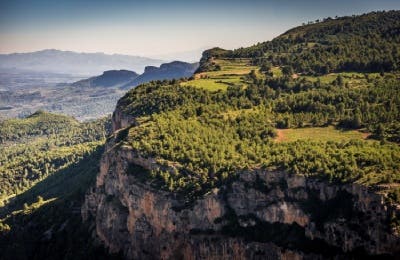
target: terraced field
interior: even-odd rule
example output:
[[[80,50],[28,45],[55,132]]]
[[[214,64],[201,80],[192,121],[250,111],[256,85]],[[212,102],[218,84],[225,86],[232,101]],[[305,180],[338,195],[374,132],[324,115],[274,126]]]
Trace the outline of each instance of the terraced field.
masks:
[[[369,134],[361,132],[357,130],[341,130],[337,129],[332,126],[327,127],[313,127],[307,128],[285,129],[277,129],[277,137],[275,140],[278,142],[291,142],[299,140],[304,140],[319,141],[326,142],[331,141],[335,142],[355,140],[367,140]],[[369,140],[370,143],[375,141]]]
[[[211,91],[222,91],[226,90],[229,85],[240,85],[244,86],[249,83],[246,79],[246,75],[248,75],[253,69],[257,74],[259,67],[250,65],[250,59],[219,59],[213,61],[219,65],[221,69],[217,71],[205,72],[195,74],[194,79],[186,82],[181,83],[182,86],[191,86],[205,89]]]

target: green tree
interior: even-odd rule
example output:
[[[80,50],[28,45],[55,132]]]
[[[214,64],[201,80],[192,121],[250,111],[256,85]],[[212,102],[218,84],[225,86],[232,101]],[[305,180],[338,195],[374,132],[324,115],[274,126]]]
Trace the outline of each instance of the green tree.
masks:
[[[294,74],[292,66],[288,65],[289,66],[284,66],[282,69],[282,71],[283,75],[288,76],[289,76],[293,75],[293,72]]]

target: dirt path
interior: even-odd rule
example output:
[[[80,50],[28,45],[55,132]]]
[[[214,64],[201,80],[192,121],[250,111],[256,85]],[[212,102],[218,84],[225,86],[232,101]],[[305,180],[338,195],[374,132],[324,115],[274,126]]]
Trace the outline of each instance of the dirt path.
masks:
[[[368,139],[371,134],[372,133],[367,133],[361,132],[362,134],[362,138],[364,139]]]
[[[283,130],[279,129],[275,130],[277,131],[277,137],[275,139],[276,142],[281,142],[285,140],[286,139],[284,134]]]

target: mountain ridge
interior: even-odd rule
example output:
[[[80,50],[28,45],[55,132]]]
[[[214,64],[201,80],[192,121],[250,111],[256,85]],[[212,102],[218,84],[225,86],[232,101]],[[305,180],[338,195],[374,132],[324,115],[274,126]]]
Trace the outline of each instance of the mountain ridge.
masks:
[[[94,53],[64,51],[53,49],[40,50],[42,51],[22,53],[0,54],[0,68],[8,68],[27,69],[33,71],[42,71],[58,73],[62,73],[82,75],[95,75],[107,70],[116,69],[128,69],[141,72],[144,68],[144,66],[153,65],[159,65],[164,61],[155,59],[138,56],[116,54]]]
[[[71,86],[78,87],[113,87],[125,89],[135,87],[139,85],[150,81],[178,79],[192,76],[198,66],[198,63],[189,63],[181,61],[175,61],[167,63],[162,63],[159,67],[155,66],[146,66],[142,74],[137,74],[136,72],[127,70],[114,70],[104,71],[102,75],[96,76],[78,81],[71,84]]]
[[[317,22],[296,27],[289,30],[270,41],[260,43],[247,47],[226,51],[221,55],[227,58],[252,58],[254,64],[267,67],[274,66],[288,66],[296,72],[311,75],[320,75],[335,72],[382,72],[396,70],[400,67],[400,11],[393,11],[368,12],[367,14],[334,18],[327,18]]]

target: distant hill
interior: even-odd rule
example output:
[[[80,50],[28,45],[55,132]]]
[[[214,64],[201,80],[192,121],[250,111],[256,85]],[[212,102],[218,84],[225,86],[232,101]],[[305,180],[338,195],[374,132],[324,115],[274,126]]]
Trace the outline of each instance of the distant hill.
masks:
[[[123,86],[130,82],[139,76],[140,75],[133,71],[123,70],[109,70],[111,71],[106,71],[101,75],[78,81],[72,84],[73,86],[90,87],[116,87]]]
[[[143,83],[155,80],[178,79],[184,77],[191,77],[198,67],[198,63],[189,63],[178,61],[174,61],[174,62],[162,64],[160,67],[150,66],[146,66],[144,73],[133,80],[126,85],[126,87],[134,87]]]
[[[163,62],[160,60],[137,56],[122,55],[116,54],[110,55],[102,53],[81,53],[69,51],[63,51],[50,49],[35,52],[25,53],[1,54],[0,57],[0,69],[8,69],[12,68],[22,70],[38,71],[80,75],[97,75],[105,71],[115,69],[122,69],[133,70],[138,72],[142,72],[145,66],[158,66]]]
[[[120,88],[118,87],[127,88],[134,87],[147,82],[157,80],[165,80],[178,79],[184,77],[191,77],[198,67],[198,63],[189,63],[178,61],[174,61],[174,62],[162,64],[160,67],[150,66],[146,66],[144,73],[140,75],[132,71],[122,70],[116,70],[106,71],[101,75],[78,81],[70,85],[77,87],[107,87]]]
[[[88,259],[92,257],[96,259],[116,259],[109,256],[105,250],[93,243],[89,227],[81,224],[80,210],[86,191],[95,182],[104,142],[110,130],[110,118],[104,118],[89,122],[80,123],[71,117],[42,111],[38,111],[26,118],[20,119],[11,119],[0,123],[0,237],[1,259],[13,259],[15,255],[22,258],[41,259],[42,252],[46,255],[51,255],[50,259],[61,258],[65,253],[64,247],[77,259]],[[83,242],[86,246],[85,250],[81,250]],[[72,241],[66,243],[66,237]],[[18,253],[23,246],[23,253]],[[12,214],[13,219],[8,218]],[[42,222],[45,219],[49,221]],[[49,231],[48,235],[44,234]]]

